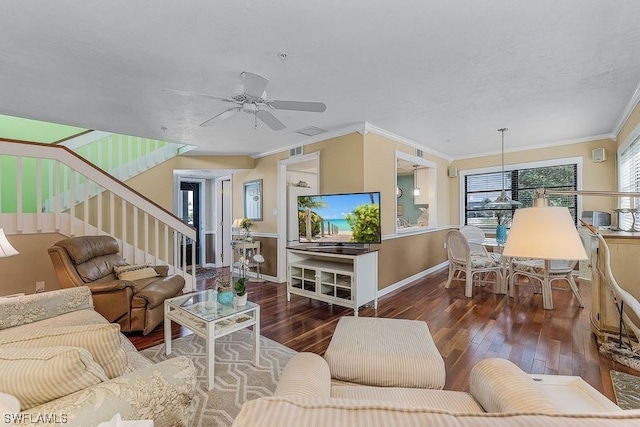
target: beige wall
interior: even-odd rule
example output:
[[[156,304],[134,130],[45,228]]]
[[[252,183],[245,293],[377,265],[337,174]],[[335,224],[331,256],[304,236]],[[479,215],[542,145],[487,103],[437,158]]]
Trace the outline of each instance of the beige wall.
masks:
[[[395,233],[396,206],[395,202],[396,196],[395,156],[397,151],[411,155],[415,155],[415,148],[403,144],[373,133],[367,133],[364,138],[364,191],[381,191],[382,209],[382,234],[387,235]],[[450,184],[447,174],[448,160],[426,153],[425,159],[435,163],[437,167],[437,210],[438,226],[445,226],[450,224]]]
[[[618,146],[627,142],[626,140],[633,131],[640,123],[640,102],[632,112],[630,116],[623,126],[617,137]]]
[[[8,235],[9,242],[18,250],[19,254],[8,258],[0,258],[0,272],[2,276],[0,283],[0,295],[7,295],[21,292],[29,294],[35,293],[35,282],[40,281],[45,281],[45,291],[55,290],[60,288],[53,266],[48,255],[47,248],[66,237],[56,233],[46,234]]]
[[[582,157],[582,189],[589,190],[616,190],[616,142],[607,139],[590,142],[509,153],[505,153],[505,167],[511,164],[515,164],[573,157]],[[494,155],[454,161],[452,165],[456,167],[461,171],[496,166],[500,166],[500,155]],[[582,210],[600,210],[610,212],[616,207],[616,199],[607,197],[582,197]],[[449,178],[451,185],[451,224],[458,224],[460,212],[460,176],[456,178]],[[608,155],[607,161],[599,163],[592,162],[592,149],[604,147]],[[615,221],[613,214],[611,219]]]

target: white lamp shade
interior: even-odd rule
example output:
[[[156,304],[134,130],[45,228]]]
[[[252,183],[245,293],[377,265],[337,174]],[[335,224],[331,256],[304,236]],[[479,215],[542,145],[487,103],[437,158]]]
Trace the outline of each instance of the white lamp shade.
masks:
[[[570,213],[566,207],[535,207],[533,208],[525,208],[516,210],[503,253],[504,256],[513,257],[533,258],[551,260],[576,260],[587,259],[587,255]]]
[[[0,227],[0,258],[5,257],[13,256],[14,255],[18,255],[19,253],[10,243],[7,238],[3,230]]]
[[[239,228],[243,218],[237,218],[233,220],[232,227],[234,228]]]

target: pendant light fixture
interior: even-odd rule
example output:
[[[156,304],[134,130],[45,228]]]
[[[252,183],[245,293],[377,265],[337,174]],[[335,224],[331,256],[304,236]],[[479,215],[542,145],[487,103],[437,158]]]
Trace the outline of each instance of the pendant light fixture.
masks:
[[[417,171],[418,165],[413,165],[414,169],[414,179],[413,196],[419,196],[420,194],[420,188],[418,187],[417,178]]]
[[[509,128],[501,128],[497,131],[501,133],[501,170],[502,186],[501,195],[494,201],[490,203],[490,207],[504,207],[519,206],[522,202],[515,201],[510,198],[506,195],[506,183],[504,165],[504,134]]]

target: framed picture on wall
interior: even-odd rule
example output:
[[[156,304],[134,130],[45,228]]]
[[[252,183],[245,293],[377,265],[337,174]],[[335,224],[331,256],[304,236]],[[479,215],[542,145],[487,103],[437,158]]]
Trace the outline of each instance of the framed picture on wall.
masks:
[[[248,181],[244,183],[244,217],[256,221],[262,221],[262,179],[257,179],[259,180]]]

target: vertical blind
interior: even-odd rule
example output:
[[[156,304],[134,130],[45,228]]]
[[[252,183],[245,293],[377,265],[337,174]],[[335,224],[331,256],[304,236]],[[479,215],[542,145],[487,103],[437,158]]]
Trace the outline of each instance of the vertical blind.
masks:
[[[535,189],[542,188],[560,190],[577,190],[577,164],[567,164],[532,168],[523,168],[503,172],[482,173],[465,176],[465,224],[477,226],[483,228],[495,228],[500,218],[509,225],[516,206],[497,207],[490,203],[500,196],[504,185],[505,194],[512,199],[521,203],[519,207],[531,207],[536,196]],[[548,198],[550,206],[561,206],[569,208],[575,223],[577,219],[577,196],[553,195]]]
[[[619,161],[619,191],[626,192],[640,192],[640,135],[621,153]],[[619,215],[619,228],[626,230],[631,229],[633,222],[633,214],[628,215]],[[631,200],[630,197],[620,198],[619,208],[638,208],[637,200]]]

